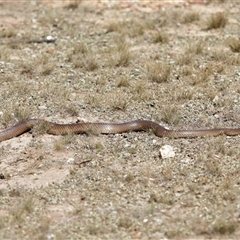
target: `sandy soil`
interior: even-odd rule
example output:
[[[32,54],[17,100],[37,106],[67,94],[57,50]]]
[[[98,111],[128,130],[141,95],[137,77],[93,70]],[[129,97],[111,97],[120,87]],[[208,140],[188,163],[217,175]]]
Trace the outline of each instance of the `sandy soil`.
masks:
[[[240,49],[234,51],[231,44],[239,40],[240,24],[240,3],[221,1],[82,1],[21,1],[17,3],[0,1],[0,129],[4,129],[23,119],[30,118],[42,118],[53,122],[64,123],[80,121],[99,122],[121,122],[137,119],[154,120],[169,128],[182,129],[225,127],[239,128],[240,118]],[[225,136],[185,139],[160,138],[149,132],[134,132],[121,134],[99,135],[54,136],[46,134],[40,134],[34,131],[0,143],[0,239],[240,239],[240,163],[239,136],[230,137]],[[162,159],[159,149],[166,145],[172,146],[175,156]],[[226,24],[219,28],[211,28],[211,20],[216,16],[226,18]],[[48,36],[55,38],[56,43],[27,43],[28,39],[42,39]],[[163,71],[169,68],[169,73],[164,80]]]

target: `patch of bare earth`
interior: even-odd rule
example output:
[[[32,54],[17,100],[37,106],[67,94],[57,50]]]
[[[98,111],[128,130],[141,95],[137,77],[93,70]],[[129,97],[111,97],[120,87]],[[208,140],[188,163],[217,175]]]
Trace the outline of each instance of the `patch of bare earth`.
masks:
[[[240,42],[239,38],[240,24],[240,3],[229,1],[135,1],[45,1],[0,2],[0,130],[4,129],[26,118],[42,118],[53,122],[64,123],[80,121],[99,122],[121,122],[137,119],[154,120],[172,129],[231,128],[239,128],[240,117]],[[31,132],[0,143],[0,239],[240,239],[240,163],[239,136],[229,137],[225,136],[185,139],[159,138],[150,132],[135,132],[105,135],[88,134],[61,136],[41,134],[35,128]],[[159,150],[163,145],[172,145],[175,157],[162,159]],[[31,39],[45,39],[48,35],[57,40],[53,43],[26,43]]]

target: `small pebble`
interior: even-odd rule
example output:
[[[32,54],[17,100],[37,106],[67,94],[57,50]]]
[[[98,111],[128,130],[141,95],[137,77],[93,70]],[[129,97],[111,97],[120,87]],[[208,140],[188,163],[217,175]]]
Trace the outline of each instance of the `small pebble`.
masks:
[[[161,147],[160,150],[160,154],[163,159],[167,158],[171,158],[175,157],[175,153],[172,146],[168,145],[165,145]]]
[[[44,105],[42,105],[38,107],[38,109],[43,110],[47,109],[48,108]]]
[[[67,162],[68,164],[72,164],[74,162],[74,158],[68,158]]]

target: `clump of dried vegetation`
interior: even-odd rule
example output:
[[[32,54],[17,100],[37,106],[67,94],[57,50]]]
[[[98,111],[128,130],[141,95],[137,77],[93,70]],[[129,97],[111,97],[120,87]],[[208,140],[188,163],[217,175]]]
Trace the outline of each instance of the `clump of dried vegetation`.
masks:
[[[147,64],[148,79],[154,82],[159,83],[167,82],[170,78],[171,72],[171,66],[165,63],[161,62],[158,62],[152,61]]]
[[[168,41],[168,36],[166,34],[159,32],[154,36],[153,41],[155,43],[167,43]]]
[[[233,52],[238,53],[240,52],[240,39],[232,38],[228,40],[228,44],[230,48]]]
[[[207,21],[207,25],[206,30],[216,29],[220,28],[224,28],[226,26],[227,22],[227,17],[225,13],[219,12],[220,13],[212,14]]]

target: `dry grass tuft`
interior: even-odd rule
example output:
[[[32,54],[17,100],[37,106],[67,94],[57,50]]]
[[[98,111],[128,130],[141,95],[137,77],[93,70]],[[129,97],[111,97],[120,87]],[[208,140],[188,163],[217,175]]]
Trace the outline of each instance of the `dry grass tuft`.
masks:
[[[89,56],[88,59],[87,57],[84,63],[84,68],[88,71],[93,71],[99,68],[98,62],[96,60],[93,56]]]
[[[198,55],[203,53],[204,43],[204,42],[200,40],[199,42],[198,40],[195,44],[195,42],[191,44],[189,44],[191,45],[187,47],[185,51],[188,54],[194,54]]]
[[[191,76],[193,73],[193,68],[189,66],[185,65],[181,67],[181,74],[184,76]]]
[[[240,51],[240,40],[235,38],[232,38],[228,40],[228,45],[232,51],[232,52],[237,53],[239,53]]]
[[[203,85],[207,83],[211,80],[211,77],[213,73],[213,66],[210,64],[202,68],[196,73],[195,77],[192,78],[192,85],[202,84]]]
[[[128,101],[128,100],[124,94],[120,93],[115,93],[117,94],[112,94],[112,96],[109,101],[109,105],[111,109],[116,110],[125,110],[127,109]]]
[[[13,118],[11,113],[6,111],[1,115],[1,121],[4,126],[8,126],[12,119]]]
[[[84,100],[85,102],[85,104],[87,104],[94,108],[101,108],[101,107],[103,104],[103,97],[96,94],[95,95],[93,94],[90,94],[86,95]]]
[[[132,99],[138,102],[147,101],[152,100],[153,98],[151,91],[148,90],[148,84],[147,86],[146,81],[142,80],[142,81],[137,82],[134,87],[131,91],[133,95],[133,98]]]
[[[194,61],[193,61],[195,57],[195,53],[188,52],[188,48],[187,51],[187,52],[183,54],[178,55],[178,64],[181,66],[187,65],[191,65]]]
[[[73,50],[72,54],[76,55],[77,54],[86,54],[90,51],[89,50],[86,44],[77,42],[77,43],[74,44],[73,49]]]
[[[130,21],[128,21],[126,27],[127,25],[126,31],[129,36],[133,38],[136,37],[138,37],[144,34],[144,30],[145,26],[141,23],[143,22],[134,19]]]
[[[13,110],[13,115],[16,116],[14,117],[18,119],[18,121],[23,121],[29,119],[31,115],[31,111],[27,108],[20,106],[16,106]]]
[[[110,22],[107,26],[107,32],[116,32],[121,33],[122,37],[123,36],[127,35],[131,37],[136,37],[140,36],[144,34],[144,28],[145,26],[140,22],[133,19],[129,21],[116,21]]]
[[[145,91],[146,93],[146,85],[144,81],[141,81],[136,84],[135,85],[135,89],[134,87],[133,93],[138,93],[136,94],[140,96],[144,95]]]
[[[77,9],[83,0],[75,0],[69,3],[69,4],[65,6],[65,8],[74,10]]]
[[[120,76],[118,80],[117,78],[116,86],[119,87],[129,87],[130,86],[130,82],[128,78],[125,76]]]
[[[88,54],[86,55],[77,55],[73,56],[73,57],[72,61],[75,68],[82,68],[87,71],[93,71],[99,68],[99,64],[98,63],[92,54]]]
[[[220,219],[216,222],[214,224],[213,228],[213,232],[216,233],[223,235],[227,234],[231,234],[235,231],[237,227],[237,223],[234,222],[230,220],[227,220],[222,218]]]
[[[126,217],[122,218],[120,218],[118,222],[118,227],[126,228],[130,228],[132,225],[133,224],[131,219]]]
[[[98,151],[103,151],[104,150],[104,146],[101,142],[97,142],[96,144],[95,142],[95,149]]]
[[[79,109],[74,105],[69,105],[71,106],[67,106],[66,105],[65,110],[70,116],[77,117],[79,114]]]
[[[115,22],[110,22],[107,27],[107,32],[120,32],[120,33],[122,32],[124,27],[124,23],[122,22],[117,22],[113,21]]]
[[[229,65],[239,66],[240,64],[240,54],[238,54],[228,57],[226,63]]]
[[[4,29],[0,31],[0,38],[7,38],[16,37],[17,33],[17,31],[15,29],[11,28],[6,28],[8,29]]]
[[[169,40],[167,35],[163,33],[159,32],[153,36],[153,42],[156,43],[167,43],[168,41]]]
[[[183,21],[181,22],[186,23],[191,23],[199,20],[200,18],[200,14],[197,12],[190,12],[186,13],[183,17]]]
[[[93,71],[98,69],[99,67],[99,65],[96,59],[95,54],[92,50],[88,48],[86,44],[77,42],[73,45],[73,49],[72,51],[68,53],[68,61],[73,63],[74,68],[81,68],[87,71]]]
[[[172,69],[170,65],[161,62],[157,62],[153,61],[149,63],[148,63],[146,67],[147,68],[148,78],[150,80],[157,83],[161,83],[169,81],[171,75],[171,71]]]
[[[129,65],[131,57],[130,55],[129,48],[126,46],[127,47],[123,48],[119,51],[117,56],[115,60],[115,66],[117,67],[124,66],[122,67],[127,67]]]
[[[22,62],[20,65],[20,73],[24,75],[31,76],[34,74],[35,65],[31,62]]]
[[[112,57],[112,62],[114,66],[118,67],[123,66],[121,67],[126,67],[130,64],[131,56],[129,49],[129,47],[125,42],[117,41],[117,52],[113,58]]]
[[[191,43],[186,47],[184,53],[182,54],[177,54],[178,64],[181,66],[186,66],[193,65],[196,57],[196,55],[202,54],[203,53],[203,49],[204,43],[201,41],[196,41],[198,42]],[[190,67],[187,67],[183,69],[189,70],[188,71],[188,72],[192,72],[191,68],[192,69],[194,68]],[[188,74],[186,71],[186,75],[188,75]]]
[[[180,113],[179,108],[175,105],[169,105],[168,107],[164,107],[162,110],[162,120],[167,123],[171,125],[177,125],[180,121]]]
[[[220,13],[212,14],[210,18],[208,19],[207,24],[206,30],[216,29],[220,28],[224,28],[226,26],[228,19],[227,21],[227,17],[225,13],[219,12]]]
[[[26,214],[29,214],[33,212],[35,203],[33,198],[31,197],[25,197],[20,205],[15,206],[12,210],[12,214],[13,218],[12,221],[15,222],[19,223],[19,224],[25,221]]]
[[[216,176],[220,176],[222,174],[222,170],[219,163],[218,159],[216,159],[211,157],[206,161],[205,165],[206,169],[206,171],[212,175]]]
[[[11,50],[10,50],[7,48],[0,45],[0,57],[1,61],[9,61],[9,60],[11,56]]]
[[[193,99],[193,97],[195,93],[195,91],[194,90],[189,88],[190,89],[185,89],[181,90],[181,89],[175,91],[173,97],[174,100],[178,101],[185,100],[189,100]]]
[[[42,65],[41,70],[41,74],[44,76],[50,75],[54,69],[55,65],[53,63],[50,63]]]
[[[172,179],[173,175],[172,166],[168,165],[166,165],[163,169],[162,174],[164,178],[165,181],[170,181]],[[164,199],[161,199],[161,203],[163,200]]]
[[[68,134],[64,136],[62,136],[56,141],[54,145],[55,145],[55,150],[58,151],[63,151],[61,150],[65,149],[66,145],[71,144],[73,144],[76,140],[76,136],[73,134]]]

